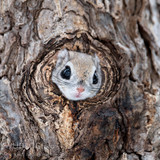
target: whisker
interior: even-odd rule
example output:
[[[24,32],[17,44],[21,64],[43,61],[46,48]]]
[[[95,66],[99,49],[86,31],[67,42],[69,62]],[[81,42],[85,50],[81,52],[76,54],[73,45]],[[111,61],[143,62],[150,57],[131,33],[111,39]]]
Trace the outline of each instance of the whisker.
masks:
[[[53,75],[52,75],[60,84],[65,85],[63,84],[67,85],[71,84],[70,83],[63,81],[57,77]]]

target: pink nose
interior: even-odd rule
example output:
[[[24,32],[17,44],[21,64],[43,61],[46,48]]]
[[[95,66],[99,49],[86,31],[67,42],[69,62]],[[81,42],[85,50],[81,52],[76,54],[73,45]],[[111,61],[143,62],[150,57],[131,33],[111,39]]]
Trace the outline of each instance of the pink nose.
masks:
[[[79,93],[83,92],[85,89],[82,87],[78,87],[77,90]]]

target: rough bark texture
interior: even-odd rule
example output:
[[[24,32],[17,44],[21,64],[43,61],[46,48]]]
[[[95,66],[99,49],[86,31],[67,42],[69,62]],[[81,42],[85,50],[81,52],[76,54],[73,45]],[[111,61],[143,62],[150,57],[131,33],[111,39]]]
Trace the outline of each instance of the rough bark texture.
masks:
[[[0,159],[27,160],[62,160],[127,160],[156,160],[160,159],[160,0],[49,0],[0,0]],[[64,48],[70,50],[93,54],[96,52],[100,59],[103,73],[103,83],[100,91],[94,98],[83,101],[75,102],[69,101],[63,97],[55,85],[51,80],[51,72],[55,65],[57,51]]]

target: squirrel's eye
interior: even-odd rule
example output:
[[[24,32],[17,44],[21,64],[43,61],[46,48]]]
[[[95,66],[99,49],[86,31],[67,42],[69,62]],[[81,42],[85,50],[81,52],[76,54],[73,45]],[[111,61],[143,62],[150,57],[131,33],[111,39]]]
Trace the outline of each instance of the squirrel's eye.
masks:
[[[93,84],[97,84],[98,82],[98,77],[96,71],[95,72],[93,76]]]
[[[71,70],[69,66],[66,66],[64,70],[62,70],[61,75],[62,78],[65,79],[69,80],[71,76]]]

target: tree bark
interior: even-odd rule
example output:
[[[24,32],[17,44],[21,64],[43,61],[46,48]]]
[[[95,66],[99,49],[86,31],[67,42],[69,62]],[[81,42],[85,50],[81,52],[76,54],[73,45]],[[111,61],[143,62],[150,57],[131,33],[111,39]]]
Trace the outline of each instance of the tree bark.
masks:
[[[63,0],[9,0],[11,1],[0,0],[0,160],[6,160],[10,159],[17,160],[63,160],[156,160],[160,159],[160,47],[160,0]],[[56,86],[51,80],[51,74],[56,62],[57,51],[64,48],[74,51],[83,52],[91,55],[96,53],[100,59],[103,79],[102,86],[98,94],[93,98],[82,101],[75,102],[65,99]]]

